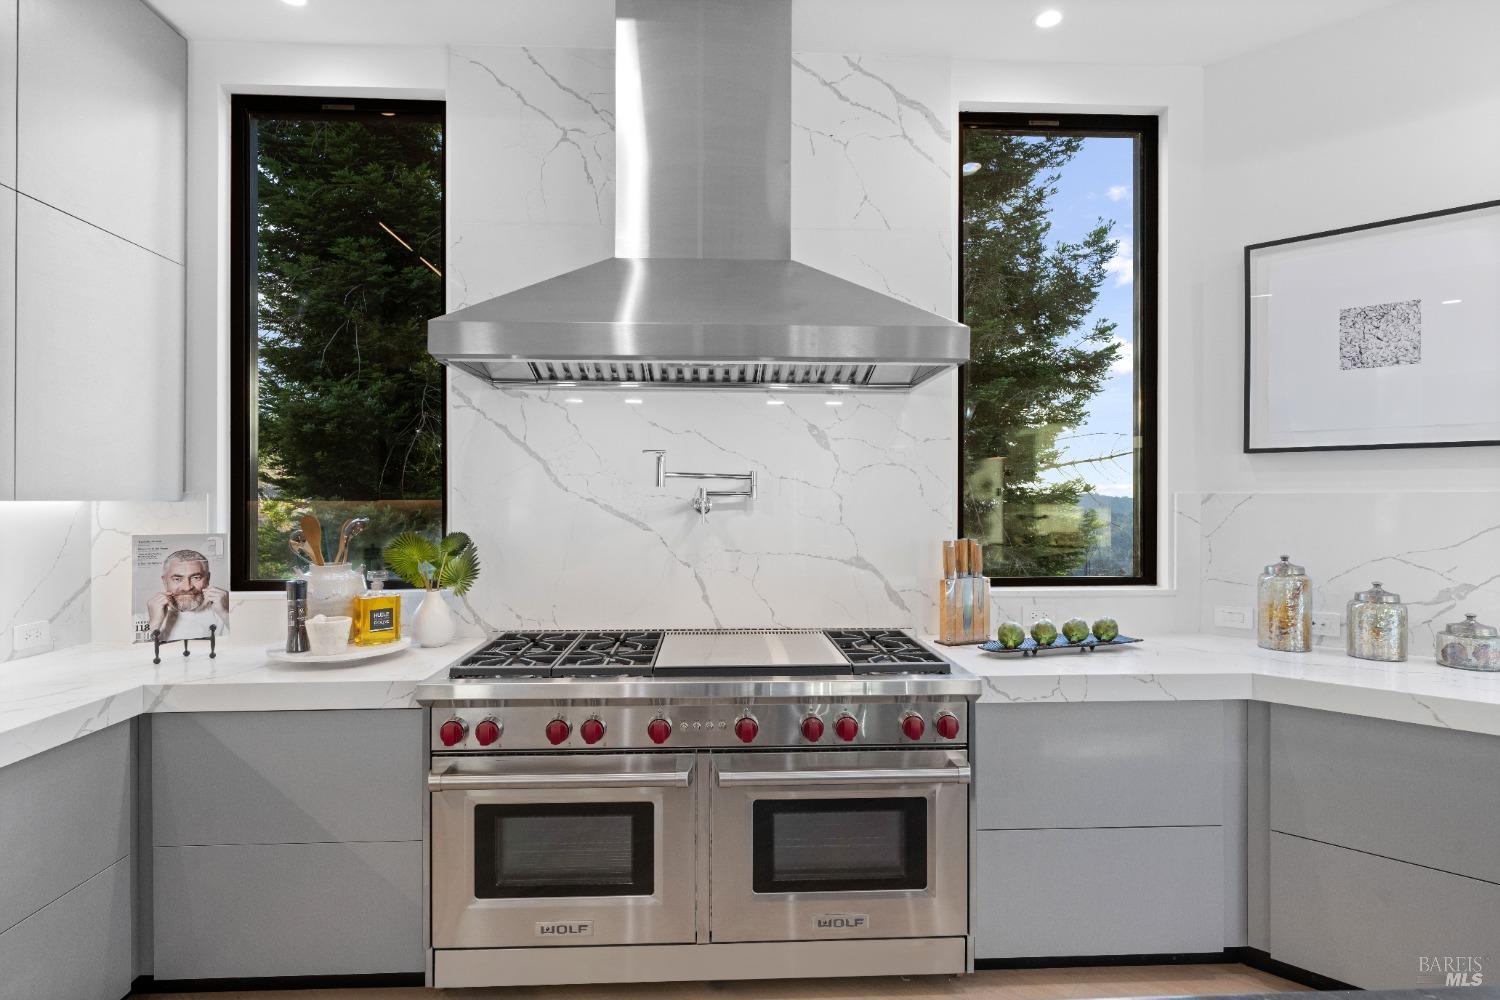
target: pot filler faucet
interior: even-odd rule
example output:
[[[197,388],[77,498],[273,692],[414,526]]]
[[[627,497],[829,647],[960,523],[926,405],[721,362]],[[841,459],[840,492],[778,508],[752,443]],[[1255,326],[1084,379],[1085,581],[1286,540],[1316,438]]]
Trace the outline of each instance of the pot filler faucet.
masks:
[[[699,514],[701,519],[706,519],[713,505],[713,498],[743,498],[747,500],[755,500],[758,494],[757,473],[753,471],[742,473],[709,473],[705,472],[667,471],[665,465],[666,449],[644,449],[642,453],[655,455],[655,483],[658,488],[665,487],[667,478],[683,478],[701,480],[730,480],[743,482],[747,484],[744,488],[733,490],[711,490],[702,486],[698,488],[691,502],[692,508]]]

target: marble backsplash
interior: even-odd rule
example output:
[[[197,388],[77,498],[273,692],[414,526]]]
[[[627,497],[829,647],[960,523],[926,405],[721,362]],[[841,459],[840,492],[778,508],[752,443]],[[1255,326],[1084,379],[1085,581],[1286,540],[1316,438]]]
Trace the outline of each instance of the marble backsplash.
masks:
[[[0,567],[0,661],[47,651],[43,648],[16,653],[13,648],[14,627],[42,620],[51,623],[52,649],[89,641],[91,627],[90,566],[92,504],[85,502],[0,502]]]
[[[1243,630],[1214,629],[1214,608],[1219,606],[1254,607],[1256,578],[1283,553],[1305,568],[1313,581],[1314,610],[1343,614],[1347,600],[1376,581],[1399,594],[1410,609],[1411,655],[1431,657],[1434,631],[1472,611],[1489,624],[1500,625],[1500,492],[1391,492],[1387,493],[1226,493],[1202,495],[1201,565],[1198,576],[1199,625],[1202,631],[1247,635]],[[1344,638],[1319,638],[1317,646],[1343,646]]]

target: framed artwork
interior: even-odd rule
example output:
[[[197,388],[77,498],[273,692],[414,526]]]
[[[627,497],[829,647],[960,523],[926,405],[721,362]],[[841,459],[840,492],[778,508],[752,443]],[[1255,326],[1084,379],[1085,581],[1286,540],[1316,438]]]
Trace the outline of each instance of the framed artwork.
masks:
[[[1246,327],[1244,451],[1252,453],[1500,444],[1500,200],[1254,245],[1245,247]]]

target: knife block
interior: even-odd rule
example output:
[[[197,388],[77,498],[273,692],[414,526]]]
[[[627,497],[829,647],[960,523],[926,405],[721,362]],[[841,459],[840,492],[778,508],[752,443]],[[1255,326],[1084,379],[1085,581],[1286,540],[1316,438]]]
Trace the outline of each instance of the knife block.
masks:
[[[982,549],[975,540],[960,540],[943,544],[944,577],[938,584],[939,627],[937,641],[946,645],[960,645],[980,643],[988,639],[991,614],[990,605],[989,581],[982,571]]]

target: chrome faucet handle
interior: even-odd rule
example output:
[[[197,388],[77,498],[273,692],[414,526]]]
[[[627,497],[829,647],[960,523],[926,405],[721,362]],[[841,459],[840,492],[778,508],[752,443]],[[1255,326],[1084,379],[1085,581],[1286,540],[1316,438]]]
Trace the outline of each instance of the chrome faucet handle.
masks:
[[[709,513],[712,508],[712,500],[708,490],[701,486],[697,491],[692,501],[692,507],[700,516],[700,523],[706,522]]]
[[[651,454],[655,456],[655,484],[657,488],[661,488],[665,487],[666,472],[665,467],[665,461],[666,449],[643,449],[642,453],[647,454]]]

